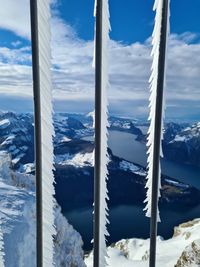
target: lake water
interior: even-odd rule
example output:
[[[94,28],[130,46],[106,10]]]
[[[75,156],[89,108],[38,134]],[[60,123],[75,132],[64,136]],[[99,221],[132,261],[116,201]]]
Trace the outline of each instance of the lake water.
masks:
[[[146,167],[147,162],[146,151],[146,147],[144,143],[139,142],[134,139],[137,137],[129,133],[122,132],[116,131],[109,131],[109,145],[114,155],[123,158],[127,160],[141,165],[142,166]],[[192,166],[181,164],[166,160],[167,159],[162,159],[161,164],[162,169],[162,173],[171,177],[179,180],[183,182],[188,183],[200,189],[200,168]]]
[[[109,131],[109,136],[108,145],[111,149],[114,155],[123,158],[128,161],[133,162],[140,165],[144,167],[147,165],[146,146],[145,144],[137,141],[135,135],[129,133],[117,131]],[[200,189],[200,168],[193,166],[181,164],[172,161],[166,160],[165,158],[161,160],[162,173],[163,174],[194,186]],[[89,136],[83,139],[91,141],[94,137]],[[145,127],[146,130],[146,126]]]
[[[109,210],[109,219],[110,223],[108,226],[108,230],[110,234],[110,237],[108,237],[108,244],[118,241],[122,239],[131,238],[149,238],[150,227],[149,224],[150,220],[144,215],[143,208],[142,206],[135,205],[133,206],[123,205],[114,207]],[[158,224],[158,234],[166,239],[170,238],[173,234],[174,227],[184,222],[186,222],[195,218],[200,218],[200,205],[188,211],[162,210],[161,215],[162,222]],[[68,220],[81,235],[83,239],[84,243],[84,249],[87,251],[92,249],[91,241],[93,237],[93,226],[92,207],[75,210],[67,213],[65,215]]]
[[[144,216],[143,206],[136,205],[132,206],[125,205],[113,207],[109,212],[110,225],[108,227],[110,235],[108,239],[109,243],[115,242],[123,238],[130,238],[134,237],[141,238],[149,238],[149,219]],[[128,133],[116,131],[110,131],[109,136],[109,146],[112,150],[113,154],[146,167],[146,149],[145,145],[135,140],[135,136]],[[158,227],[158,234],[166,238],[172,237],[174,227],[180,223],[200,217],[200,205],[192,209],[181,211],[165,209],[161,211],[161,217],[162,221]],[[92,248],[90,241],[92,240],[93,223],[92,212],[92,207],[86,207],[80,209],[71,211],[65,214],[66,217],[76,230],[80,232],[84,241],[84,249],[88,250]],[[162,162],[162,170],[163,174],[167,175],[200,188],[200,169],[191,166],[183,165],[168,161],[164,159]],[[90,136],[86,139],[92,138]]]

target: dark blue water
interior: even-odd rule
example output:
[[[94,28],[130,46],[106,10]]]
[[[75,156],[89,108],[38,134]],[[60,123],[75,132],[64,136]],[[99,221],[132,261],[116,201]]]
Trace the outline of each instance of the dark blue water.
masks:
[[[121,206],[117,206],[110,209],[109,214],[110,225],[108,225],[108,229],[111,236],[108,239],[109,244],[118,241],[122,239],[131,238],[149,238],[149,219],[144,216],[143,207],[135,205],[133,206],[123,205]],[[166,239],[171,237],[173,234],[174,227],[184,222],[191,220],[195,218],[200,218],[200,205],[193,209],[185,211],[166,210],[162,210],[161,213],[162,222],[158,224],[158,234]],[[84,249],[89,251],[92,247],[90,240],[91,241],[93,237],[92,235],[93,227],[92,208],[85,208],[68,212],[70,213],[65,214],[69,221],[74,227],[81,234],[84,241]]]
[[[110,234],[109,243],[115,242],[123,238],[130,238],[134,237],[141,238],[149,238],[149,219],[144,216],[143,206],[135,205],[131,206],[124,205],[110,208],[110,224],[108,227]],[[112,150],[114,155],[121,157],[125,159],[139,164],[146,167],[146,146],[135,140],[135,136],[131,134],[111,130],[109,140],[109,146]],[[166,238],[172,237],[174,227],[180,223],[200,217],[200,205],[189,210],[171,210],[167,209],[161,210],[161,215],[162,221],[158,227],[158,234]],[[93,221],[92,214],[92,207],[84,207],[86,208],[76,209],[65,214],[66,217],[76,230],[80,232],[85,243],[84,247],[87,251],[92,248],[91,243],[93,227],[92,226]],[[178,164],[164,160],[162,162],[162,172],[167,175],[200,188],[200,169],[185,165]]]
[[[128,133],[116,131],[109,131],[109,145],[114,155],[123,158],[127,160],[141,165],[142,166],[146,167],[147,162],[146,151],[146,146],[142,143],[135,140],[136,136]],[[181,164],[166,160],[167,159],[162,159],[161,164],[163,174],[181,181],[192,185],[200,189],[200,168],[188,165]]]

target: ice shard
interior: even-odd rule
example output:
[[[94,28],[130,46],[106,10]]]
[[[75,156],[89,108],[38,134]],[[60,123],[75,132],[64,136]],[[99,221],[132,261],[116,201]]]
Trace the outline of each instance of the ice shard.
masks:
[[[155,26],[154,28],[152,42],[153,46],[151,56],[153,57],[153,61],[151,69],[151,76],[149,80],[150,86],[150,93],[149,104],[150,112],[148,120],[150,121],[147,140],[148,140],[147,144],[148,152],[147,150],[148,157],[147,161],[148,165],[147,181],[146,185],[147,191],[147,197],[145,200],[146,205],[145,209],[147,217],[151,217],[152,199],[152,189],[153,179],[155,172],[154,168],[158,168],[158,197],[160,197],[161,179],[160,167],[160,158],[163,155],[162,150],[161,141],[163,138],[163,130],[164,106],[164,95],[165,71],[165,59],[167,39],[167,35],[169,27],[169,13],[167,10],[167,18],[166,31],[162,34],[162,23],[164,19],[163,8],[164,10],[165,5],[169,6],[169,1],[163,0],[156,0],[154,6],[154,10],[156,10]],[[163,34],[165,38],[164,45],[165,47],[163,49],[163,43],[161,48],[161,40]],[[156,161],[157,164],[153,164],[155,159],[159,157],[159,160]],[[158,221],[161,219],[158,213]],[[168,3],[164,5],[165,1]],[[160,146],[158,151],[157,147]]]

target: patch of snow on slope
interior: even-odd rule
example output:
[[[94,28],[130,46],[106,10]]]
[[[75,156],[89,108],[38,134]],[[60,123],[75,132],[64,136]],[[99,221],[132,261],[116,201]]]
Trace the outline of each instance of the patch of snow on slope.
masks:
[[[195,267],[199,266],[200,244],[200,219],[195,219],[195,220],[182,224],[175,228],[173,237],[167,240],[163,240],[161,237],[157,237],[157,267]],[[114,244],[108,248],[108,253],[109,257],[108,262],[108,266],[111,267],[115,266],[116,267],[130,267],[134,266],[139,267],[144,267],[148,266],[149,254],[149,239],[145,240],[133,238],[133,239],[122,240]],[[87,267],[92,267],[92,253],[85,260]],[[185,260],[184,255],[187,255],[186,263],[180,266],[180,259]],[[188,266],[187,264],[187,260],[191,262]]]
[[[33,163],[26,163],[28,164],[24,164],[20,166],[19,171],[19,172],[24,173],[28,173],[26,174],[34,172],[35,168],[35,164]]]
[[[146,176],[146,172],[140,167],[130,162],[123,160],[120,163],[120,169],[124,170],[125,171],[129,170],[130,171],[133,173],[143,176]]]
[[[177,187],[185,188],[189,188],[190,186],[190,185],[178,182],[179,181],[173,181],[169,179],[165,179],[166,182],[170,184],[175,185]]]
[[[10,121],[8,119],[4,119],[0,121],[0,128],[3,129],[7,128],[10,124]]]
[[[197,138],[197,141],[200,136],[200,122],[194,124],[190,127],[188,127],[184,129],[179,133],[181,134],[177,134],[175,137],[170,143],[179,142],[187,142],[193,139],[195,139]]]
[[[185,142],[186,141],[186,137],[184,136],[176,135],[174,140],[172,141],[175,142]]]
[[[77,168],[88,166],[93,166],[94,164],[94,157],[93,153],[78,153],[74,155],[67,153],[69,154],[58,155],[56,156],[56,160],[54,161],[58,164],[63,165],[69,165],[73,166]]]
[[[72,140],[73,139],[71,139],[66,136],[64,136],[63,138],[62,136],[61,142],[68,142]]]
[[[1,146],[5,146],[6,145],[12,144],[13,140],[15,137],[15,135],[9,135],[11,136],[7,137],[5,141],[1,143]]]
[[[26,155],[23,153],[20,154],[15,158],[12,160],[12,164],[14,165],[18,163],[21,159],[22,158]]]

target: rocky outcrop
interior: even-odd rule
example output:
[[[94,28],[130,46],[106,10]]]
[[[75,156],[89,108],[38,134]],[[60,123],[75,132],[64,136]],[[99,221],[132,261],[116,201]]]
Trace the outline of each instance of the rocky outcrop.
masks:
[[[157,250],[156,267],[200,267],[200,239],[196,240],[199,236],[200,232],[200,219],[195,219],[195,220],[184,223],[180,225],[175,228],[173,237],[165,241],[162,237],[157,237]],[[144,267],[148,266],[149,262],[149,249],[150,239],[143,240],[145,239],[131,238],[133,239],[124,239],[111,245],[108,249],[108,267],[119,267],[123,266],[130,267],[135,266],[140,267]],[[92,267],[92,252],[85,260],[87,267]]]
[[[177,264],[173,267],[199,267],[200,265],[200,239],[195,241],[194,241],[188,246],[186,248],[182,253],[180,257],[177,262]]]

